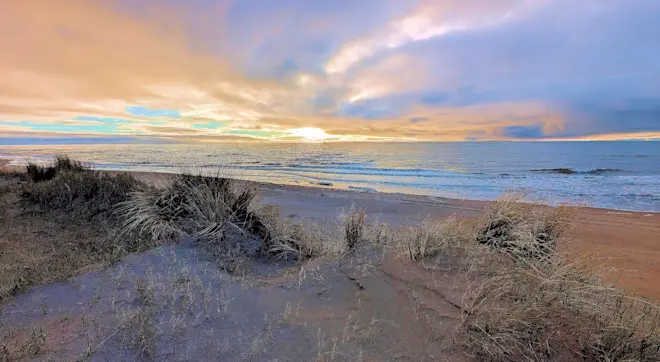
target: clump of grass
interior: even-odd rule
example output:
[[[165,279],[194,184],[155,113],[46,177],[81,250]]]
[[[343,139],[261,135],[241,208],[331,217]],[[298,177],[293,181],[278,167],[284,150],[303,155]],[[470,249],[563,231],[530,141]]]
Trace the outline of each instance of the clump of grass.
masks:
[[[262,213],[268,231],[267,235],[262,246],[262,250],[267,255],[272,257],[302,261],[327,255],[339,255],[345,250],[345,246],[340,237],[329,231],[311,223],[305,224],[288,222],[280,219],[276,207],[267,207],[268,213]]]
[[[473,233],[469,225],[464,221],[458,220],[454,217],[449,218],[438,222],[425,221],[411,228],[402,236],[400,232],[395,243],[401,253],[404,253],[412,259],[417,260],[434,257],[444,253],[448,253],[450,249],[456,249],[462,247],[469,241]]]
[[[280,219],[277,207],[257,205],[256,201],[258,194],[255,185],[245,182],[223,177],[211,177],[195,175],[178,175],[170,186],[162,190],[147,190],[133,193],[130,199],[120,204],[116,212],[124,217],[123,230],[127,232],[137,232],[156,240],[179,237],[187,235],[210,247],[215,255],[227,265],[237,265],[241,257],[263,255],[272,257],[302,261],[339,249],[335,243],[329,242],[322,232],[312,226],[286,222]]]
[[[467,345],[478,359],[492,361],[511,361],[526,360],[543,361],[566,360],[601,361],[657,361],[660,357],[660,308],[656,305],[603,284],[580,264],[569,262],[557,256],[543,261],[533,261],[515,262],[499,259],[500,263],[491,268],[492,272],[478,288],[469,290],[465,299],[470,301],[465,308],[461,327],[462,333],[467,339]]]
[[[565,206],[553,207],[544,207],[523,203],[522,194],[507,194],[490,205],[485,215],[481,220],[477,229],[477,241],[490,247],[507,253],[515,258],[545,258],[552,254],[562,235],[571,224],[574,213],[573,209]]]
[[[41,166],[33,163],[29,163],[26,167],[26,173],[29,179],[34,182],[38,182],[50,180],[54,178],[56,174],[55,168],[51,166]]]
[[[257,189],[251,184],[226,178],[189,175],[179,175],[170,186],[162,190],[147,190],[134,192],[129,199],[119,204],[116,212],[124,217],[123,228],[125,232],[136,231],[155,240],[184,235],[188,235],[205,244],[227,248],[241,248],[246,245],[231,243],[227,235],[233,232],[244,235],[250,233],[258,237],[267,237],[264,225],[258,214],[254,211]]]
[[[351,210],[351,212],[344,217],[344,236],[347,248],[347,249],[351,250],[356,248],[360,243],[364,241],[365,228],[366,220],[366,213],[362,210]]]
[[[464,297],[463,318],[458,330],[465,339],[467,346],[479,360],[496,361],[516,361],[520,360],[541,361],[568,360],[597,361],[660,361],[660,307],[643,299],[634,297],[616,288],[603,284],[586,265],[590,263],[571,261],[556,252],[556,245],[566,239],[565,233],[570,227],[575,210],[564,207],[553,208],[521,203],[520,195],[507,195],[493,204],[475,225],[474,244],[486,246],[465,255],[469,260],[471,277],[474,285],[467,290]],[[501,252],[513,257],[503,259]]]
[[[52,164],[45,166],[41,166],[30,162],[26,167],[26,174],[31,181],[35,182],[48,181],[54,179],[56,175],[62,172],[80,172],[91,171],[88,167],[84,166],[82,162],[76,161],[71,159],[67,156],[63,155],[58,155]]]
[[[29,205],[38,207],[42,211],[49,211],[58,210],[74,214],[89,219],[100,215],[104,217],[111,217],[111,211],[116,204],[127,200],[131,192],[144,186],[129,174],[123,173],[116,176],[109,176],[95,171],[87,170],[82,172],[78,171],[62,172],[50,180],[23,184],[21,188],[21,197]]]
[[[0,250],[0,301],[17,294],[33,285],[62,280],[79,273],[81,269],[95,265],[102,265],[116,261],[121,256],[128,252],[144,250],[155,244],[130,233],[119,237],[119,219],[113,211],[117,203],[127,200],[133,191],[147,187],[128,174],[108,175],[83,167],[81,163],[60,156],[52,167],[58,170],[52,179],[35,182],[29,178],[19,183],[10,185],[5,193],[0,194]]]

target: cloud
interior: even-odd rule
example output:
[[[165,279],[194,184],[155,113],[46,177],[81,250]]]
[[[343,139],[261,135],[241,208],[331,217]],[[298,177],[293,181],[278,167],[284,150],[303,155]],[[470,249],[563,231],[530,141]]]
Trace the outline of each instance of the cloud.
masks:
[[[576,3],[565,0],[420,0],[412,1],[380,0],[313,2],[302,0],[275,2],[207,0],[183,2],[164,0],[133,1],[71,0],[64,6],[58,2],[7,0],[0,7],[0,111],[0,135],[11,137],[48,134],[56,138],[93,137],[99,140],[120,137],[188,142],[276,140],[301,141],[294,130],[319,128],[327,141],[446,140],[534,139],[596,137],[644,137],[660,131],[658,99],[660,92],[659,2],[651,1],[586,0]]]
[[[126,107],[126,111],[130,114],[137,116],[150,117],[160,117],[177,118],[181,118],[181,113],[175,110],[157,109],[151,109],[147,107],[141,106],[129,106],[131,107]]]
[[[380,51],[387,49],[394,49],[410,43],[422,41],[451,34],[496,26],[513,19],[539,1],[521,0],[475,0],[468,2],[457,0],[429,0],[421,2],[410,12],[390,22],[382,28],[368,35],[350,42],[342,47],[324,66],[327,73],[343,73],[356,64]]]

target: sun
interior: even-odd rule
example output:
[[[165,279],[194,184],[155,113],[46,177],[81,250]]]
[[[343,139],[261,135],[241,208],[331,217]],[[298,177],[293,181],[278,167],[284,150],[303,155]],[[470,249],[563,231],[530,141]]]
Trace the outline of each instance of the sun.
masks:
[[[295,137],[299,137],[304,139],[306,141],[322,141],[330,137],[323,129],[310,127],[304,127],[306,128],[291,129],[291,135]]]

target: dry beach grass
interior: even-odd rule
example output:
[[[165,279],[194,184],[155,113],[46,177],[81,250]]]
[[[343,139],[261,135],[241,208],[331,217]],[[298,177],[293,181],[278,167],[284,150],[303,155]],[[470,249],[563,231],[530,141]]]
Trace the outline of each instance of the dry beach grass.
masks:
[[[127,174],[106,175],[62,156],[48,167],[28,166],[26,173],[7,173],[3,176],[0,246],[0,297],[6,303],[36,286],[80,275],[93,289],[81,318],[79,307],[66,305],[57,323],[76,323],[86,337],[81,345],[71,344],[65,355],[84,360],[108,359],[107,351],[119,351],[130,360],[168,360],[193,359],[201,353],[241,360],[263,360],[268,356],[294,360],[332,361],[388,358],[505,361],[656,361],[660,359],[660,309],[650,301],[622,291],[601,280],[587,261],[559,252],[568,241],[576,209],[565,207],[554,208],[523,203],[519,195],[507,195],[491,205],[480,219],[450,218],[396,227],[375,223],[363,209],[350,209],[335,227],[281,217],[276,207],[262,203],[254,184],[217,176],[177,175],[163,188],[150,187]],[[0,333],[0,360],[54,359],[55,333],[49,333],[51,323],[41,321],[55,308],[32,297],[32,304],[43,305],[32,321],[2,329]],[[182,257],[176,243],[191,239],[211,262]],[[109,267],[111,281],[103,281],[84,272]],[[260,299],[264,315],[236,311]],[[235,334],[227,336],[218,325],[231,325]],[[152,264],[145,262],[155,258],[167,262]],[[182,350],[170,350],[179,345],[190,346]]]

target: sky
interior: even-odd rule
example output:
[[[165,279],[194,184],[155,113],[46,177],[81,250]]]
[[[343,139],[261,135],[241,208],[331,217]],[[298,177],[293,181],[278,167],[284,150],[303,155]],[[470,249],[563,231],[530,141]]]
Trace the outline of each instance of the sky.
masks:
[[[3,0],[0,9],[0,144],[40,143],[203,142],[259,142],[420,141],[660,139],[660,0],[317,0]]]

